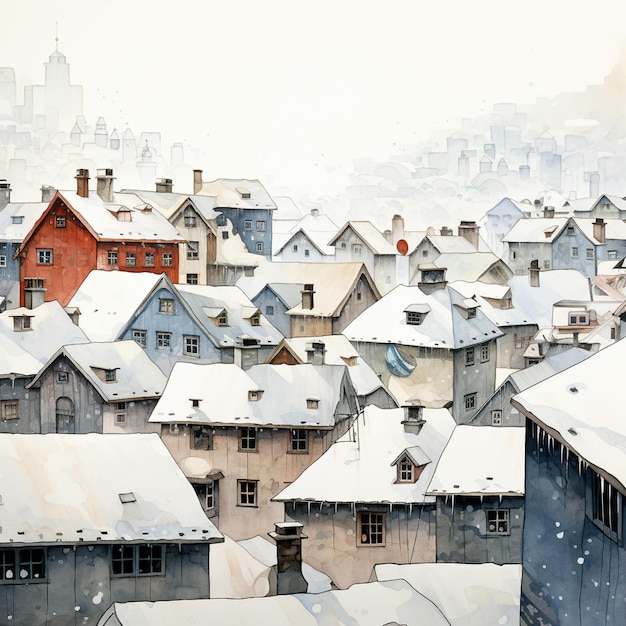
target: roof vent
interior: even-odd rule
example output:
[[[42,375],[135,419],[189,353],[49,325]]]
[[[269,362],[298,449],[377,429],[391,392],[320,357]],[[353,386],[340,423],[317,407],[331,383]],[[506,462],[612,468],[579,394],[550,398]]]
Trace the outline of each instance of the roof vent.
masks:
[[[133,492],[128,492],[126,493],[122,493],[118,494],[121,502],[122,504],[136,502],[136,498]]]

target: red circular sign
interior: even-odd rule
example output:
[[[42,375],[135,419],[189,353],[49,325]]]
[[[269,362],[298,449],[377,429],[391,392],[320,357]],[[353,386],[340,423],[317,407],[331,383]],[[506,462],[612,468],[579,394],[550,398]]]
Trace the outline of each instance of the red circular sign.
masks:
[[[400,254],[405,255],[407,254],[409,247],[407,241],[403,239],[399,239],[396,245],[397,250]]]

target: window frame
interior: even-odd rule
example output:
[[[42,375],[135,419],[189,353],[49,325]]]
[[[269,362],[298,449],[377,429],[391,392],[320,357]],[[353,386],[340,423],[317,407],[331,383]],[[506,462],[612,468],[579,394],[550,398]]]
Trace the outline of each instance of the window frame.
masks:
[[[466,412],[474,410],[477,408],[477,392],[473,392],[464,395],[464,407]]]
[[[161,266],[164,267],[173,267],[173,253],[169,252],[164,252],[163,254],[162,252],[161,262]]]
[[[144,329],[135,329],[134,327],[131,331],[131,339],[135,341],[140,347],[145,348],[147,347],[147,331]]]
[[[172,333],[167,331],[156,331],[156,350],[171,350],[171,339]]]
[[[290,428],[290,443],[289,452],[295,454],[309,454],[309,430],[301,428]]]
[[[187,260],[199,260],[199,241],[195,241],[189,240],[187,243],[186,256]]]
[[[64,215],[59,215],[55,217],[55,228],[65,228],[66,226],[66,216]]]
[[[238,452],[258,452],[258,433],[256,427],[250,427],[244,426],[238,428]]]
[[[600,529],[605,535],[614,541],[621,544],[622,540],[623,526],[622,514],[623,500],[622,494],[611,484],[594,471],[590,469],[591,484],[590,489],[591,502],[588,508],[590,518],[594,525]],[[604,489],[601,488],[601,484],[604,479]]]
[[[107,265],[110,266],[118,266],[119,262],[119,254],[117,250],[108,250],[107,253]]]
[[[4,421],[16,419],[19,419],[19,399],[11,398],[0,400],[0,420]],[[10,407],[14,407],[14,410],[10,410],[9,411]]]
[[[126,257],[126,267],[136,267],[136,253],[134,252],[126,252],[125,259]]]
[[[511,534],[510,529],[510,509],[506,508],[498,508],[496,509],[485,509],[485,531],[487,536],[508,536]],[[494,530],[489,529],[493,522]],[[503,530],[500,530],[500,524],[503,524]]]
[[[491,426],[497,427],[498,426],[502,426],[502,410],[500,409],[493,409],[495,410],[491,410]]]
[[[191,335],[183,334],[183,353],[187,356],[200,357],[200,336],[196,335]]]
[[[357,546],[364,547],[385,547],[386,543],[386,513],[381,511],[359,511],[357,514]]]
[[[0,254],[0,268],[4,268],[7,267],[7,255],[5,254]]]
[[[195,285],[199,284],[199,278],[197,273],[187,273],[186,276],[186,284]]]
[[[256,232],[266,232],[266,221],[264,220],[256,220]]]
[[[54,265],[54,254],[52,248],[36,248],[37,258],[37,265]]]
[[[190,446],[192,450],[213,450],[213,429],[207,426],[193,426],[191,431],[190,442]]]
[[[146,252],[144,256],[144,267],[155,267],[155,260],[154,253],[152,252]]]
[[[165,576],[165,568],[166,562],[164,545],[160,543],[144,543],[140,544],[111,544],[110,559],[111,576],[115,578],[130,577]],[[149,571],[140,571],[142,562],[149,565]],[[116,563],[121,564],[121,571],[116,571]],[[115,553],[118,549],[121,554],[118,558]],[[153,570],[154,565],[158,563],[158,570]],[[142,551],[148,550],[148,554],[142,554]],[[124,569],[130,564],[130,571]],[[158,555],[154,553],[158,551]]]
[[[259,253],[264,253],[264,243],[262,242],[256,242],[255,250]]]
[[[489,342],[481,345],[480,354],[480,361],[481,363],[485,363],[490,361],[491,351]]]
[[[586,248],[585,253],[585,259],[588,260],[594,260],[595,257],[593,248]]]
[[[237,507],[258,508],[258,480],[244,479],[237,479]]]
[[[160,314],[173,315],[175,311],[174,298],[159,298],[159,306],[158,311]]]
[[[12,548],[6,547],[0,549],[0,585],[6,584],[9,585],[38,583],[42,582],[45,583],[49,582],[47,576],[47,553],[46,548],[28,547]],[[13,569],[13,576],[9,578],[6,577],[7,570],[11,565]],[[10,555],[11,553],[13,557],[8,565],[4,557]],[[39,572],[32,571],[38,564],[41,568]],[[20,576],[22,571],[28,571],[28,576]],[[38,558],[32,558],[36,554]]]
[[[465,348],[464,360],[464,363],[466,367],[473,366],[475,363],[475,350],[473,346],[470,346]]]

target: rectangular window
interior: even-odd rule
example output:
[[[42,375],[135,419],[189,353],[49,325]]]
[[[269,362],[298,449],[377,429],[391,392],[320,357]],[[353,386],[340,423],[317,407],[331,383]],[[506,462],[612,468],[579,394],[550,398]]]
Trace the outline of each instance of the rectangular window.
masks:
[[[118,251],[114,250],[110,250],[108,251],[107,260],[107,264],[110,266],[117,266],[118,264]]]
[[[169,298],[159,298],[159,313],[169,314],[170,315],[174,314],[174,300]]]
[[[186,274],[186,282],[187,284],[196,285],[198,284],[198,274],[196,273],[188,273],[190,274]]]
[[[263,242],[257,242],[256,245],[256,251],[262,253],[264,252],[264,246]]]
[[[307,405],[307,409],[318,409],[319,407],[319,401],[318,399],[308,398],[306,401]]]
[[[59,384],[67,384],[69,381],[69,373],[60,371],[61,372],[56,372],[56,382]]]
[[[173,265],[173,254],[171,253],[163,253],[162,256],[162,267],[172,267]]]
[[[199,258],[199,241],[189,241],[187,245],[187,254],[186,252],[187,259],[191,259],[191,260]]]
[[[66,217],[64,216],[56,216],[55,224],[56,228],[65,228],[66,226]]]
[[[183,342],[184,354],[199,357],[199,343],[200,339],[199,336],[183,335]]]
[[[305,429],[291,429],[291,452],[308,452],[308,431]]]
[[[574,258],[578,258],[578,247],[572,247],[571,250],[571,257]]]
[[[113,545],[111,549],[111,556],[112,572],[114,576],[137,575],[155,575],[162,574],[164,569],[163,565],[163,545],[159,544],[138,544],[136,545]]]
[[[193,487],[205,511],[216,508],[216,484],[211,480],[206,483],[192,483]]]
[[[155,262],[154,257],[154,253],[150,252],[146,252],[148,253],[145,253],[145,257],[144,266],[149,267],[154,267]]]
[[[260,314],[257,313],[251,317],[250,318],[250,325],[253,326],[260,326]]]
[[[587,248],[586,251],[586,259],[589,260],[593,260],[594,258],[594,249],[592,248]]]
[[[116,382],[117,378],[116,377],[116,370],[114,369],[109,369],[105,370],[105,382]]]
[[[405,483],[414,483],[414,465],[409,459],[405,458],[398,463],[397,470],[397,478],[398,482]]]
[[[568,226],[566,230],[566,235],[571,237],[575,235],[575,230],[573,226]]]
[[[192,448],[196,450],[210,450],[212,447],[212,431],[209,427],[199,426],[193,427]]]
[[[310,249],[305,249],[304,251],[304,255],[305,257],[309,257],[310,255]]]
[[[474,365],[475,360],[474,349],[473,347],[469,347],[465,349],[465,364],[466,366],[470,366]]]
[[[594,522],[605,529],[612,533],[618,538],[621,533],[620,514],[622,503],[622,498],[620,492],[616,490],[613,486],[592,470],[591,472],[592,480],[592,513]]]
[[[32,330],[31,316],[15,316],[13,319],[13,331],[25,331]]]
[[[468,319],[472,319],[476,318],[476,308],[472,307],[467,309],[467,317]]]
[[[488,344],[483,344],[481,347],[481,362],[488,362],[490,359],[490,345]]]
[[[569,325],[575,326],[580,325],[589,325],[589,315],[585,312],[581,313],[569,313]]]
[[[225,327],[228,326],[228,316],[226,311],[223,311],[217,318],[217,325],[221,327]]]
[[[618,258],[617,255],[617,250],[608,250],[607,256],[608,260],[615,260]]]
[[[550,260],[544,260],[543,263],[543,268],[544,270],[548,270],[551,268],[551,264]]]
[[[244,230],[247,231],[251,231],[252,229],[252,220],[244,220]]]
[[[243,427],[239,429],[239,451],[257,451],[257,436],[256,429],[252,427]]]
[[[423,313],[412,311],[406,311],[406,321],[407,325],[421,325],[422,322],[425,316]]]
[[[361,511],[358,515],[358,533],[359,539],[358,544],[368,546],[385,546],[385,513],[369,512]]]
[[[298,250],[298,246],[297,244],[293,244],[292,246],[292,250],[293,252],[297,252]]]
[[[0,409],[1,419],[4,420],[17,419],[19,416],[19,401],[12,399],[10,400],[4,400],[0,401]]]
[[[362,251],[362,245],[360,244],[352,244],[352,253],[357,256],[361,255]]]
[[[274,314],[274,306],[272,305],[267,305],[265,308],[265,315],[268,316],[273,316]]]
[[[256,223],[256,228],[257,232],[265,232],[266,230],[266,222],[262,220],[257,220]]]
[[[185,209],[184,220],[184,226],[191,228],[196,226],[196,216],[193,212],[193,210],[190,206]]]
[[[37,264],[44,265],[53,265],[53,249],[37,249]]]
[[[18,569],[15,573],[16,582],[39,580],[45,579],[46,573],[46,554],[44,548],[25,548],[17,550],[17,559]]]
[[[115,421],[116,425],[122,425],[126,423],[126,413],[116,413],[115,416]]]
[[[136,254],[131,252],[127,252],[126,255],[126,266],[129,267],[135,267],[136,265]]]
[[[131,334],[131,338],[141,346],[142,348],[146,348],[146,330],[140,329],[132,329]]]
[[[509,509],[494,509],[492,510],[486,510],[487,530],[487,535],[510,535],[509,524]]]
[[[169,349],[171,345],[171,333],[167,332],[156,332],[156,349],[160,350]]]
[[[491,413],[491,422],[492,426],[501,426],[502,424],[502,411],[500,410],[492,410]]]
[[[7,256],[3,254],[1,255],[0,256],[0,267],[7,267]]]
[[[467,411],[474,410],[476,407],[477,395],[476,393],[471,393],[464,396],[464,403],[465,411]]]
[[[238,496],[238,506],[257,506],[257,487],[258,481],[242,480],[237,480]]]

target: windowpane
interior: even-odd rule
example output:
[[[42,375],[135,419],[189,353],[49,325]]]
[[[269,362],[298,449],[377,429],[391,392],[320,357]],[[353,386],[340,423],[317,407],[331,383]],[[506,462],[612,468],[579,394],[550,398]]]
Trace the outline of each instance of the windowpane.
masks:
[[[173,257],[172,253],[163,253],[162,258],[162,266],[165,267],[172,267],[173,265]]]
[[[256,506],[257,496],[257,481],[238,480],[238,501],[240,506]]]
[[[19,579],[25,580],[42,579],[45,577],[45,553],[44,549],[38,548],[34,548],[30,549],[19,549]]]
[[[0,552],[0,580],[15,580],[16,562],[15,549],[2,549]]]
[[[198,249],[199,249],[199,241],[189,241],[187,245],[187,259],[198,259],[199,257]]]
[[[142,348],[146,348],[146,330],[138,329],[133,329],[131,335],[132,339],[138,343]]]
[[[487,534],[509,534],[509,509],[499,509],[495,510],[486,510],[487,520]]]
[[[108,250],[107,262],[109,266],[114,266],[118,264],[118,252],[114,250]]]
[[[134,559],[133,552],[134,554],[133,546],[119,545],[112,545],[112,566],[113,574],[119,575],[124,574],[132,574],[134,571]]]
[[[136,265],[136,255],[137,254],[128,252],[127,254],[126,252],[126,266],[129,267],[135,267]]]
[[[308,431],[305,429],[292,429],[291,434],[291,450],[295,452],[304,452],[308,450]]]
[[[184,340],[184,354],[192,356],[199,356],[199,343],[200,339],[199,336],[184,335],[183,342]]]
[[[384,545],[385,535],[385,513],[359,512],[360,532],[360,545]]]
[[[240,450],[247,451],[253,451],[257,449],[257,442],[256,429],[254,428],[244,427],[240,429]]]
[[[155,262],[154,259],[154,253],[148,252],[146,253],[145,254],[145,260],[144,265],[147,267],[154,267]]]

